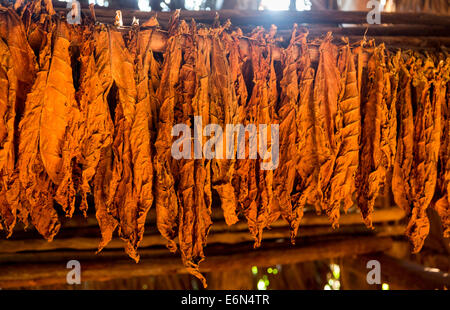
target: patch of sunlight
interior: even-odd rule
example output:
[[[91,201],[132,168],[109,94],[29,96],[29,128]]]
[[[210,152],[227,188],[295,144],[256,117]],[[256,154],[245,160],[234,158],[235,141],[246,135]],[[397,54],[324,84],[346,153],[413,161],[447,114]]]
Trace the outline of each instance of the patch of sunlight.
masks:
[[[186,10],[200,10],[200,8],[203,2],[203,0],[186,0],[185,2],[185,6]]]
[[[143,11],[151,11],[151,6],[150,8],[149,1],[147,0],[138,0],[138,5],[140,10]]]
[[[332,290],[340,290],[340,283],[339,279],[335,278],[334,276],[332,277],[331,273],[328,273],[327,276],[328,282],[327,286]]]
[[[334,278],[339,279],[340,277],[340,269],[339,265],[335,264],[330,264],[330,268],[334,277]]]
[[[259,290],[266,290],[267,288],[267,287],[264,280],[262,279],[260,279],[257,284],[258,291]]]
[[[97,5],[100,6],[108,7],[109,5],[109,1],[107,0],[89,0],[88,3],[91,4]],[[72,0],[58,0],[61,2],[72,2]]]
[[[296,0],[296,7],[297,11],[302,11],[311,10],[312,5],[310,0]]]
[[[436,268],[426,267],[423,269],[428,272],[440,272],[440,269]]]
[[[280,10],[288,10],[289,8],[290,0],[261,0],[259,7],[259,10],[273,10],[271,11]]]

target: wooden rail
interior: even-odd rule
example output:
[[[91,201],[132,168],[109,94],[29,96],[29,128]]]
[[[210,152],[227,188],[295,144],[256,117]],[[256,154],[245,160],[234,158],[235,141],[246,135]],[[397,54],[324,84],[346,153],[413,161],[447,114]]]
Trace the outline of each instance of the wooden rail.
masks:
[[[373,214],[374,231],[369,229],[363,224],[360,213],[346,214],[341,216],[339,229],[332,229],[327,217],[306,213],[300,225],[297,241],[306,237],[317,236],[346,236],[350,237],[356,235],[389,236],[403,235],[405,229],[404,225],[395,223],[385,224],[391,222],[397,222],[404,217],[404,212],[398,208],[376,210]],[[63,228],[51,243],[38,236],[29,239],[29,233],[15,234],[8,240],[0,239],[0,253],[15,253],[29,251],[47,251],[63,249],[89,250],[93,252],[97,249],[100,239],[98,226],[95,219],[89,218],[82,226],[83,220],[75,221],[81,225],[75,228],[69,220],[69,228],[63,224]],[[253,239],[244,220],[231,226],[226,225],[224,221],[216,216],[208,240],[208,244],[220,243],[225,244],[236,244],[244,242],[252,242]],[[158,232],[155,227],[154,209],[149,216],[148,228],[139,248],[159,246],[165,246],[166,241]],[[263,240],[283,239],[289,240],[290,232],[287,222],[283,220],[278,220],[271,225],[272,229],[266,229],[263,234]],[[124,244],[119,238],[115,238],[108,245],[106,249],[122,249]],[[0,263],[5,262],[5,257],[0,257]]]
[[[269,25],[274,24],[281,28],[291,28],[294,23],[301,24],[325,24],[329,25],[348,24],[367,24],[367,11],[342,11],[328,10],[306,11],[259,11],[237,10],[201,11],[192,11],[182,10],[180,13],[180,18],[189,21],[193,19],[199,23],[211,24],[218,20],[222,22],[230,20],[232,24],[237,26],[246,25]],[[401,13],[381,12],[381,24],[394,24],[450,27],[450,20],[448,15],[433,14],[427,13]],[[142,21],[148,20],[151,17],[156,16],[161,25],[166,26],[174,12],[147,12],[126,9],[121,11],[125,25],[130,25],[134,16]],[[116,9],[95,6],[95,13],[98,21],[106,23],[113,23],[116,13]],[[64,12],[68,11],[65,3],[55,3],[55,10]],[[88,7],[83,7],[82,11],[86,16],[90,16],[90,12]]]

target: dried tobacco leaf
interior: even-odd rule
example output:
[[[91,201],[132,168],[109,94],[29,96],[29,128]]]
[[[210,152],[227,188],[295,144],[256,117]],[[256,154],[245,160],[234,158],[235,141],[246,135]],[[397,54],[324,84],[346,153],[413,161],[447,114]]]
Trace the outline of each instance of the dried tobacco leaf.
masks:
[[[107,201],[107,209],[119,222],[119,235],[126,243],[125,249],[128,255],[137,262],[139,258],[137,249],[142,238],[145,219],[152,202],[152,195],[148,188],[152,181],[149,123],[150,119],[149,108],[145,101],[136,102],[137,93],[135,80],[128,77],[133,76],[135,72],[132,57],[125,47],[123,38],[120,32],[110,29],[104,32],[107,37],[107,44],[109,48],[112,83],[109,95],[116,104],[114,112],[114,135],[112,148],[114,156],[112,177],[111,177],[109,197]]]
[[[19,126],[19,139],[18,162],[17,164],[21,189],[21,202],[19,211],[21,214],[21,218],[26,224],[29,217],[39,233],[44,236],[47,240],[52,240],[60,228],[58,217],[53,205],[54,188],[50,178],[46,170],[41,157],[40,140],[41,115],[44,107],[44,100],[47,87],[47,83],[51,68],[52,42],[52,30],[46,35],[46,43],[40,54],[40,70],[37,74],[36,80],[30,93],[27,98],[24,114]]]
[[[443,229],[443,234],[446,238],[450,237],[450,94],[449,83],[445,83],[445,79],[449,79],[449,71],[448,69],[450,64],[447,58],[447,69],[441,71],[442,77],[437,78],[435,97],[434,100],[442,100],[442,127],[441,142],[439,162],[441,171],[439,172],[438,186],[440,190],[441,196],[435,204],[435,208],[441,218]]]
[[[232,71],[227,55],[227,44],[232,44],[228,35],[224,33],[224,28],[212,29],[211,74],[209,90],[210,94],[210,113],[211,123],[220,125],[222,130],[226,130],[227,126],[236,126],[239,122],[239,115],[238,98],[233,80]],[[235,169],[236,143],[235,136],[227,136],[227,131],[220,133],[215,133],[222,142],[222,148],[223,152],[219,155],[221,159],[213,159],[211,163],[212,171],[212,187],[218,194],[226,223],[231,225],[237,222],[238,218],[236,214],[237,204],[237,200],[234,188],[232,184],[232,179]],[[236,61],[235,58],[230,61]],[[219,150],[214,151],[219,153]]]
[[[210,177],[211,171],[211,161],[203,156],[201,159],[182,159],[179,164],[179,173],[177,177],[179,181],[177,194],[179,203],[179,244],[183,262],[189,272],[199,278],[206,288],[206,279],[198,272],[198,264],[205,259],[203,250],[210,227],[212,223],[210,218],[212,197]],[[202,122],[193,124],[194,130],[203,131],[202,124],[210,124],[209,83],[211,68],[210,58],[211,54],[211,40],[208,30],[204,29],[197,30],[194,22],[190,28],[193,37],[186,35],[184,62],[180,71],[180,86],[177,90],[181,104],[179,114],[180,118],[176,117],[177,123],[189,124],[191,114]],[[200,142],[204,145],[208,139],[205,135],[201,135],[201,141],[194,140],[194,144]],[[182,21],[181,28],[186,27]]]
[[[307,201],[311,201],[311,195],[314,167],[313,161],[315,148],[312,142],[313,135],[312,128],[314,123],[311,108],[314,71],[310,66],[309,53],[306,42],[307,33],[297,31],[296,25],[292,34],[290,44],[283,54],[282,62],[283,70],[283,77],[280,82],[281,91],[279,103],[277,107],[277,116],[279,120],[279,145],[280,158],[279,166],[274,172],[274,196],[278,198],[273,200],[274,207],[280,210],[282,216],[291,224],[291,240],[294,241],[303,213],[303,209]]]
[[[436,77],[437,71],[432,60],[428,58],[416,57],[408,53],[409,58],[408,63],[402,66],[402,71],[400,76],[399,99],[399,104],[397,108],[401,122],[399,128],[399,138],[392,182],[392,186],[395,202],[408,214],[409,222],[405,233],[410,239],[415,253],[420,250],[429,231],[429,222],[426,211],[435,193],[438,172],[437,165],[441,141],[441,128],[442,116],[441,107],[445,107],[445,96],[442,92],[443,81]],[[438,86],[432,93],[431,89],[434,83]],[[445,123],[442,124],[445,129]]]
[[[410,192],[409,176],[411,172],[413,160],[414,126],[411,86],[411,80],[412,78],[406,63],[401,62],[400,65],[397,107],[398,123],[398,131],[397,150],[394,164],[392,180],[392,190],[395,203],[409,214],[410,210],[410,206],[412,202],[412,198]]]
[[[299,225],[303,215],[303,211],[306,204],[312,205],[316,207],[316,211],[320,213],[320,199],[318,187],[319,161],[317,149],[315,124],[314,95],[314,85],[315,71],[312,66],[308,46],[306,40],[306,36],[300,35],[300,41],[301,45],[300,58],[297,65],[299,88],[299,99],[296,113],[297,113],[296,123],[297,133],[295,144],[298,152],[295,164],[296,174],[294,186],[292,194],[292,206],[291,241],[296,236]]]
[[[19,130],[19,122],[23,115],[27,96],[31,89],[35,80],[38,67],[34,54],[27,41],[24,27],[18,15],[12,9],[0,7],[0,36],[6,44],[11,56],[11,64],[15,72],[17,83],[15,94],[14,110],[9,112],[10,118],[14,112],[13,133],[14,133],[13,142],[13,150],[12,157],[8,163],[9,168],[13,167],[18,158],[18,152],[19,144],[18,140]],[[17,170],[1,173],[7,175],[7,178],[2,181],[2,212],[7,229],[7,235],[10,236],[15,223],[16,212],[22,222],[27,223],[28,213],[22,206],[19,198],[21,187],[19,183]]]
[[[171,165],[172,159],[171,155],[172,127],[174,123],[174,113],[176,97],[175,93],[175,88],[179,79],[182,57],[181,43],[182,35],[176,34],[168,38],[167,47],[164,56],[164,62],[161,69],[161,80],[157,95],[159,103],[157,110],[158,115],[157,134],[155,145],[156,153],[154,158],[155,182],[155,203],[157,215],[157,226],[162,236],[168,240],[167,245],[171,252],[176,252],[177,246],[174,240],[178,233],[178,225],[177,221],[179,209],[177,197],[175,191]]]
[[[373,211],[376,198],[378,197],[380,190],[385,185],[388,172],[393,168],[396,146],[396,130],[397,126],[396,113],[395,94],[391,94],[391,81],[389,73],[387,69],[384,45],[376,46],[368,62],[367,75],[366,95],[363,99],[361,110],[363,116],[363,121],[361,141],[360,162],[357,178],[357,196],[358,206],[361,211],[364,221],[368,227],[372,227],[371,215]]]
[[[19,17],[13,10],[0,7],[0,36],[4,41],[9,49],[13,60],[12,64],[17,76],[19,86],[17,90],[17,105],[16,109],[20,117],[23,110],[26,97],[32,86],[36,77],[37,68],[38,66],[34,54],[27,41],[24,26]]]
[[[245,159],[239,160],[235,174],[235,185],[238,189],[238,199],[241,209],[247,220],[250,231],[255,240],[254,247],[259,247],[261,242],[263,229],[279,216],[277,210],[272,209],[273,189],[273,170],[266,170],[262,169],[266,156],[272,153],[272,141],[267,131],[261,129],[260,124],[267,125],[270,130],[274,122],[275,105],[277,97],[276,92],[276,77],[274,69],[272,54],[272,47],[266,43],[263,37],[263,30],[257,30],[249,41],[251,70],[253,77],[253,84],[251,96],[244,108],[243,125],[250,129],[245,134]],[[258,150],[261,158],[256,158]]]
[[[109,194],[109,184],[112,172],[111,164],[112,146],[114,131],[114,126],[108,102],[108,96],[112,82],[109,47],[106,32],[99,32],[86,29],[84,36],[84,43],[81,49],[80,56],[81,67],[80,72],[81,78],[79,91],[77,95],[85,123],[85,134],[83,138],[81,147],[82,165],[82,177],[80,189],[82,194],[81,210],[86,213],[88,207],[87,200],[87,194],[92,192],[94,196],[96,215],[100,228],[102,239],[99,247],[99,251],[112,240],[112,235],[118,224],[114,217],[107,212],[106,200]]]
[[[133,165],[133,181],[134,195],[138,202],[137,217],[137,225],[138,235],[137,246],[142,239],[144,231],[144,225],[147,214],[153,202],[153,171],[152,158],[154,152],[151,145],[155,137],[156,105],[155,91],[156,85],[154,76],[158,67],[149,46],[152,34],[152,29],[144,32],[139,33],[137,39],[137,52],[135,56],[136,86],[137,93],[136,108],[136,114],[131,133],[131,139],[132,143],[131,148],[133,155],[132,163]],[[153,72],[149,72],[152,68]]]
[[[9,201],[8,193],[14,181],[13,177],[14,173],[15,159],[15,136],[16,98],[18,83],[15,69],[13,65],[13,58],[8,47],[4,42],[0,40],[0,226],[5,230],[7,237],[11,236],[14,227],[16,223],[17,202]]]
[[[428,58],[424,59],[417,59],[413,67],[414,73],[412,82],[414,87],[416,112],[414,116],[414,132],[413,165],[410,179],[412,200],[411,211],[409,214],[409,222],[406,229],[406,234],[410,239],[413,245],[413,252],[416,253],[420,250],[429,231],[429,221],[426,211],[434,195],[437,178],[437,165],[440,147],[441,129],[441,108],[445,97],[438,93],[436,97],[432,97],[431,87],[435,80],[435,70],[433,61]]]
[[[332,218],[334,223],[339,217],[340,209],[343,204],[345,212],[353,205],[352,195],[355,190],[355,176],[359,162],[359,142],[361,130],[360,101],[357,80],[357,74],[354,62],[354,56],[351,51],[348,43],[342,50],[338,62],[338,66],[341,78],[340,92],[337,104],[337,113],[340,117],[336,117],[336,134],[341,141],[337,150],[335,165],[328,189],[327,193],[329,206],[327,208],[327,214]]]
[[[330,32],[322,42],[319,49],[320,54],[318,67],[314,83],[315,138],[317,145],[317,152],[319,168],[317,188],[321,197],[320,202],[322,210],[326,211],[332,222],[333,227],[338,226],[338,218],[333,210],[329,208],[328,196],[327,194],[330,181],[333,174],[337,153],[342,142],[341,132],[337,131],[336,125],[342,120],[342,111],[338,111],[337,104],[341,86],[337,62],[337,47],[331,43],[332,38]]]
[[[303,35],[297,36],[297,29],[294,28],[291,40],[289,45],[282,55],[283,76],[280,82],[281,93],[276,113],[279,119],[279,149],[280,153],[279,166],[274,172],[273,193],[277,199],[273,199],[274,209],[278,210],[285,219],[291,224],[295,219],[291,198],[291,194],[294,188],[294,184],[296,173],[295,165],[298,157],[298,151],[296,143],[298,130],[296,121],[299,117],[297,114],[297,103],[299,99],[299,86],[297,68],[297,63],[300,61],[301,53],[300,47],[296,45],[303,39]]]

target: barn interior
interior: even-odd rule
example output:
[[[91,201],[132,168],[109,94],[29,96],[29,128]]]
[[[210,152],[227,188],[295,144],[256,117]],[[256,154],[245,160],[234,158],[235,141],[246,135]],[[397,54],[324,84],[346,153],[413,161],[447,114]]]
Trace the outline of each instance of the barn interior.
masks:
[[[0,247],[0,289],[126,290],[348,290],[449,289],[450,280],[450,5],[448,0],[76,0],[2,0],[0,8]],[[278,135],[258,136],[258,158],[237,158],[238,144],[232,140],[232,157],[219,157],[218,143],[212,149],[213,157],[193,157],[196,141],[204,146],[208,140],[204,131],[198,142],[194,136],[182,136],[181,158],[174,156],[175,124],[184,124],[194,134],[196,116],[206,124],[233,125],[276,125]],[[259,151],[264,141],[271,160],[278,158],[275,167],[262,169],[267,160]],[[74,261],[81,265],[81,282],[70,282]],[[379,278],[368,275],[376,261],[381,268]],[[250,142],[244,146],[244,155],[251,155]]]

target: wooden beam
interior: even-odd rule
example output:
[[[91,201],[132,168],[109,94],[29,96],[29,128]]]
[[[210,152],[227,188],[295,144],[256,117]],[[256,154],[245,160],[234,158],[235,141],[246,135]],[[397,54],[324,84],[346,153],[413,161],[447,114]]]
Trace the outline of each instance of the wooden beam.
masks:
[[[360,234],[371,234],[379,236],[391,236],[403,234],[405,227],[402,225],[377,225],[377,224],[401,220],[404,216],[403,211],[397,208],[392,209],[378,210],[374,212],[373,221],[375,228],[373,231],[363,226],[360,214],[345,214],[341,216],[339,229],[332,229],[330,225],[327,217],[307,213],[302,220],[297,240],[306,237],[324,235],[345,235],[350,236]],[[30,239],[31,238],[17,239],[14,234],[11,239],[5,240],[0,238],[0,253],[13,253],[29,251],[47,251],[60,249],[97,250],[100,239],[98,227],[87,227],[81,228],[84,236],[79,236],[79,228],[74,227],[70,232],[64,229],[61,232],[51,243],[39,237]],[[218,243],[233,244],[244,242],[252,242],[253,238],[248,231],[247,223],[242,221],[230,226],[222,221],[213,224],[208,240],[208,244]],[[284,220],[279,220],[272,224],[272,229],[266,229],[263,234],[264,240],[277,239],[290,239],[290,233],[288,223]],[[146,233],[140,245],[140,248],[159,246],[165,246],[166,241],[155,229],[153,233]],[[107,249],[121,249],[124,245],[123,241],[118,238],[115,238],[108,244]]]
[[[11,253],[45,251],[49,251],[63,249],[86,250],[96,251],[100,242],[100,237],[75,237],[69,238],[55,238],[51,243],[41,238],[37,239],[7,240],[0,240],[0,263],[6,259],[10,260],[16,256],[2,257],[2,253]],[[373,231],[368,229],[363,225],[352,225],[350,226],[344,226],[338,229],[334,229],[329,226],[308,226],[300,228],[296,242],[300,242],[302,238],[316,236],[344,236],[351,237],[357,235],[392,236],[399,236],[405,233],[405,225],[375,225]],[[244,242],[253,242],[254,240],[250,233],[246,230],[242,231],[224,231],[218,232],[212,231],[208,237],[208,245],[217,243],[226,244],[236,244]],[[290,232],[287,226],[263,231],[263,241],[278,239],[290,240]],[[146,234],[143,239],[140,245],[140,249],[158,246],[165,246],[168,242],[158,233],[156,234]],[[119,238],[114,238],[105,249],[122,249],[125,243]]]
[[[343,11],[329,10],[307,11],[260,11],[238,10],[200,11],[192,11],[182,10],[180,13],[180,18],[189,21],[193,19],[199,23],[212,24],[216,19],[216,15],[221,22],[225,22],[229,19],[233,25],[259,25],[268,26],[274,24],[281,28],[291,28],[294,23],[301,24],[367,24],[367,17],[368,11]],[[403,13],[381,12],[381,24],[426,25],[441,26],[450,27],[450,21],[447,15],[424,13]],[[158,21],[164,26],[168,24],[173,12],[145,12],[137,10],[122,10],[122,14],[124,21],[124,25],[131,25],[132,18],[135,17],[142,21],[146,21],[151,17],[157,15]],[[95,11],[98,21],[113,24],[116,9],[100,7],[95,6]],[[57,12],[61,11],[66,12],[65,3],[55,3],[55,8]],[[82,7],[82,11],[86,16],[90,16],[89,7]]]
[[[405,212],[401,209],[395,206],[387,208],[377,208],[376,206],[372,216],[373,223],[389,222],[401,220],[405,217]],[[231,230],[247,230],[247,225],[244,219],[230,226],[224,222],[223,212],[220,207],[213,207],[211,217],[214,224],[213,225],[212,231]],[[63,229],[74,228],[78,229],[81,228],[93,227],[98,228],[98,223],[94,214],[89,214],[87,218],[76,214],[71,218],[62,217],[61,220]],[[331,224],[327,216],[323,215],[317,215],[314,211],[305,211],[304,215],[301,221],[301,227],[322,225],[327,226]],[[339,223],[341,225],[348,225],[363,224],[361,213],[350,211],[346,214],[341,214]],[[151,207],[146,220],[146,224],[153,225],[156,223],[156,209]],[[271,227],[287,227],[287,221],[280,219],[272,223]],[[26,233],[19,223],[15,230],[14,234],[21,233]]]
[[[407,25],[367,25],[363,26],[355,25],[343,27],[321,26],[309,25],[304,27],[308,29],[310,37],[322,36],[328,32],[332,32],[334,37],[343,36],[362,36],[373,37],[382,36],[386,37],[395,36],[419,37],[423,36],[442,37],[449,37],[450,33],[446,27],[438,26]],[[281,30],[277,31],[277,35],[280,35],[284,37],[289,38],[291,34],[291,30]],[[250,27],[244,27],[242,31],[250,30]]]
[[[392,245],[391,238],[365,237],[357,237],[352,239],[307,242],[287,248],[283,245],[275,243],[267,245],[260,249],[252,249],[249,245],[238,247],[234,246],[230,247],[219,246],[208,248],[206,260],[200,264],[200,271],[205,272],[229,271],[257,266],[265,267],[280,264],[288,264],[349,256],[388,250]],[[181,273],[187,272],[181,263],[179,257],[169,256],[152,256],[151,251],[147,249],[148,255],[141,254],[141,262],[137,264],[127,260],[119,260],[110,258],[102,259],[98,258],[94,261],[81,261],[81,281],[104,281],[113,279]],[[67,260],[55,263],[44,263],[4,264],[0,265],[0,288],[11,288],[58,284],[66,283],[67,271],[66,266]]]

